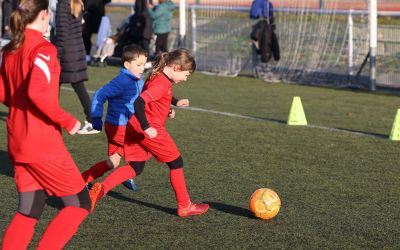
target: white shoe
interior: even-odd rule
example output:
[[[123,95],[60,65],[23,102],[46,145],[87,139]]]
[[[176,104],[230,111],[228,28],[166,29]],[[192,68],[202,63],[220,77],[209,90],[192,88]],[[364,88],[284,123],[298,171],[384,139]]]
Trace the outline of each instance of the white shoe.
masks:
[[[92,124],[89,122],[85,121],[83,127],[79,130],[76,132],[79,134],[95,134],[100,132],[100,131],[93,129]]]

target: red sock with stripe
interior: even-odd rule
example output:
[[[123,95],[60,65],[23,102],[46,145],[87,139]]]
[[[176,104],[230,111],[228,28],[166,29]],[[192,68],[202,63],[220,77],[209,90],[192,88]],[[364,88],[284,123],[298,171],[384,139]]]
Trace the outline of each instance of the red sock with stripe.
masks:
[[[12,220],[5,231],[2,242],[2,250],[23,250],[27,248],[33,236],[34,232],[35,224],[36,226],[38,220],[34,218],[28,217],[17,212],[14,216]]]
[[[183,172],[183,168],[179,168],[177,169],[170,169],[170,181],[175,193],[176,199],[180,207],[186,207],[190,204],[190,200],[185,181],[184,173]]]
[[[82,176],[85,182],[88,183],[92,182],[93,180],[98,178],[111,169],[107,162],[107,160],[96,163],[95,165],[94,165],[89,169],[82,173]]]
[[[60,210],[60,211],[47,227],[40,240],[38,246],[37,250],[62,249],[77,231],[80,225],[87,216],[89,212],[85,209],[78,207],[73,206],[69,206]]]
[[[109,176],[104,179],[102,183],[104,188],[104,194],[105,194],[116,186],[131,178],[134,178],[136,175],[136,173],[132,167],[128,164],[123,166],[116,169]]]

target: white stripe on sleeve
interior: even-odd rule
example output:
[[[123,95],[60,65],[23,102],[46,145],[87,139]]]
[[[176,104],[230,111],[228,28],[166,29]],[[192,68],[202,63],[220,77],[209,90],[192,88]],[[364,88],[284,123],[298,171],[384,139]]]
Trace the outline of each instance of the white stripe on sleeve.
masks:
[[[40,58],[36,57],[34,63],[37,66],[42,70],[45,75],[47,79],[49,84],[50,84],[50,77],[51,77],[49,68],[48,67],[47,63]]]

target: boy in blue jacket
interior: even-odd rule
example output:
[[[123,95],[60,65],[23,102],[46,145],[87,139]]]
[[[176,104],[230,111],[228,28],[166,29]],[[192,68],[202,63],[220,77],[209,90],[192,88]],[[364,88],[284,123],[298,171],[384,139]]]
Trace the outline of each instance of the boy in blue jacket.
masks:
[[[125,129],[129,119],[135,113],[133,103],[140,94],[143,88],[144,84],[143,74],[145,65],[148,56],[146,51],[136,45],[130,45],[125,47],[121,58],[123,67],[118,75],[107,84],[97,90],[92,100],[91,115],[93,122],[93,128],[97,130],[101,131],[103,126],[102,118],[103,114],[103,105],[108,100],[108,107],[104,125],[108,141],[108,159],[97,163],[83,173],[82,175],[85,182],[89,183],[98,178],[108,171],[119,166],[121,159],[124,155],[123,149],[124,147]],[[124,182],[124,186],[132,190],[138,189],[132,179]]]

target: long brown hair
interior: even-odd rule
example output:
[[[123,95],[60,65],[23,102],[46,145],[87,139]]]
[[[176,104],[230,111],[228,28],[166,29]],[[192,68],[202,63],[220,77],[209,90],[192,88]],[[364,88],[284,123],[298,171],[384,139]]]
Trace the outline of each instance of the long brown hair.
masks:
[[[2,51],[12,51],[18,49],[22,44],[25,38],[24,35],[24,31],[26,26],[34,21],[42,10],[47,10],[49,6],[49,0],[21,0],[20,4],[17,7],[12,13],[10,19],[11,41],[7,45],[3,47]]]
[[[149,80],[153,78],[155,75],[159,74],[163,70],[165,66],[169,66],[176,65],[180,66],[180,70],[183,71],[189,70],[191,73],[195,71],[196,67],[196,64],[193,56],[189,50],[182,48],[180,48],[170,52],[164,52],[157,56],[154,62],[154,65],[152,70],[147,79]]]
[[[84,7],[83,2],[82,0],[70,0],[70,6],[71,14],[76,17],[78,17],[82,11]]]

